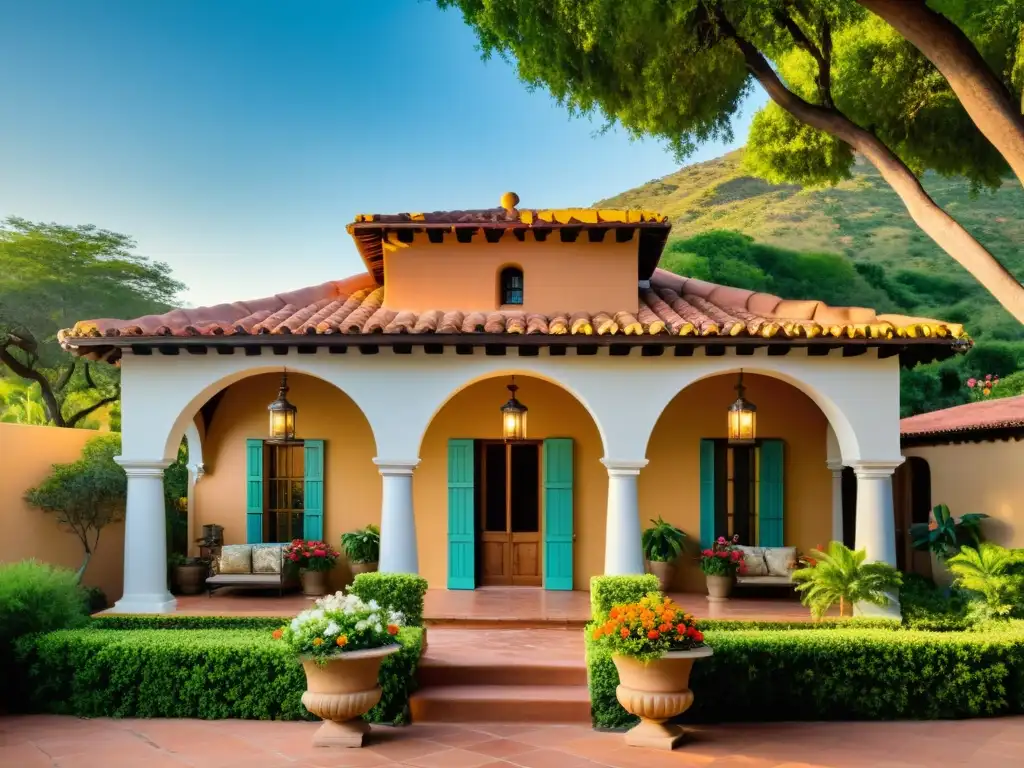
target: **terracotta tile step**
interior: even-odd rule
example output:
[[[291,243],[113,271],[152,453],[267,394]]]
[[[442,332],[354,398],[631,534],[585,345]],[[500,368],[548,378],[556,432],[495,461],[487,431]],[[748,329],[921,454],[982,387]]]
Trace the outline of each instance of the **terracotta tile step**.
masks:
[[[552,662],[522,662],[518,663],[473,661],[457,662],[447,659],[433,659],[428,655],[421,660],[417,674],[420,687],[449,686],[587,686],[587,673],[584,658],[578,661]]]
[[[424,624],[428,627],[493,630],[524,629],[583,629],[590,619],[584,618],[514,618],[497,616],[492,618],[484,617],[461,618],[455,617],[446,617],[424,618]]]
[[[435,722],[503,722],[590,723],[590,705],[589,692],[586,685],[556,686],[459,685],[428,687],[419,690],[410,697],[411,718],[414,723]]]

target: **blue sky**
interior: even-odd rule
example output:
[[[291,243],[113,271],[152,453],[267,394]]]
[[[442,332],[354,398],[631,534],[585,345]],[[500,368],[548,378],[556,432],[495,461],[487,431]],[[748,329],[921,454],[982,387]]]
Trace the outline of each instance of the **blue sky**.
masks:
[[[595,136],[600,124],[572,119],[543,92],[529,93],[504,61],[481,62],[472,32],[457,14],[417,0],[302,0],[101,0],[37,0],[6,4],[0,68],[0,214],[71,224],[90,223],[134,236],[142,254],[168,262],[189,289],[182,298],[193,305],[258,297],[353,274],[362,266],[344,226],[356,213],[494,207],[503,191],[516,190],[526,207],[585,205],[675,170],[673,157],[654,141],[632,142],[621,132]],[[729,148],[708,144],[692,160],[715,157]],[[736,127],[739,141],[746,133],[747,112]]]

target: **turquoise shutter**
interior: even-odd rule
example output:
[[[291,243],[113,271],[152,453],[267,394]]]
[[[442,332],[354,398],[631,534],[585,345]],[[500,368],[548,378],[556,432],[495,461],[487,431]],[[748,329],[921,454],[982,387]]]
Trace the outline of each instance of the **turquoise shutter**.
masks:
[[[784,516],[784,458],[783,441],[778,439],[769,439],[761,441],[759,455],[758,482],[758,545],[764,547],[779,547],[784,546],[783,520]]]
[[[700,541],[702,548],[710,548],[715,540],[716,502],[717,493],[715,476],[716,462],[716,454],[715,441],[711,439],[701,439],[700,444]]]
[[[247,439],[246,444],[246,544],[263,543],[264,485],[264,458],[263,441],[259,439]]]
[[[306,540],[323,540],[324,486],[324,440],[304,440],[304,496],[303,535]]]
[[[447,585],[449,589],[475,589],[475,528],[474,441],[470,439],[448,439],[448,574]]]
[[[573,440],[569,438],[551,438],[543,441],[544,533],[544,588],[550,590],[573,590]]]

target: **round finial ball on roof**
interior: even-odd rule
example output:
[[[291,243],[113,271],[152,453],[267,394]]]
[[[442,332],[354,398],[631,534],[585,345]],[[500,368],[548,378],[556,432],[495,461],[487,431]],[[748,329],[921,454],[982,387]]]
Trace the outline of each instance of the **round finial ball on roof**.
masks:
[[[516,208],[520,200],[519,196],[513,192],[507,192],[502,195],[500,203],[502,208],[508,210]]]

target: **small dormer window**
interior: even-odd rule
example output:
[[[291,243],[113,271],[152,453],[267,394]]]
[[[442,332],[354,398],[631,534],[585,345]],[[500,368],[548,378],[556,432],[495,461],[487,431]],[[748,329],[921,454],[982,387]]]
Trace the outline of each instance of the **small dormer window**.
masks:
[[[523,273],[521,269],[516,267],[507,267],[502,270],[500,275],[501,301],[501,305],[522,305],[524,302],[524,292]]]

